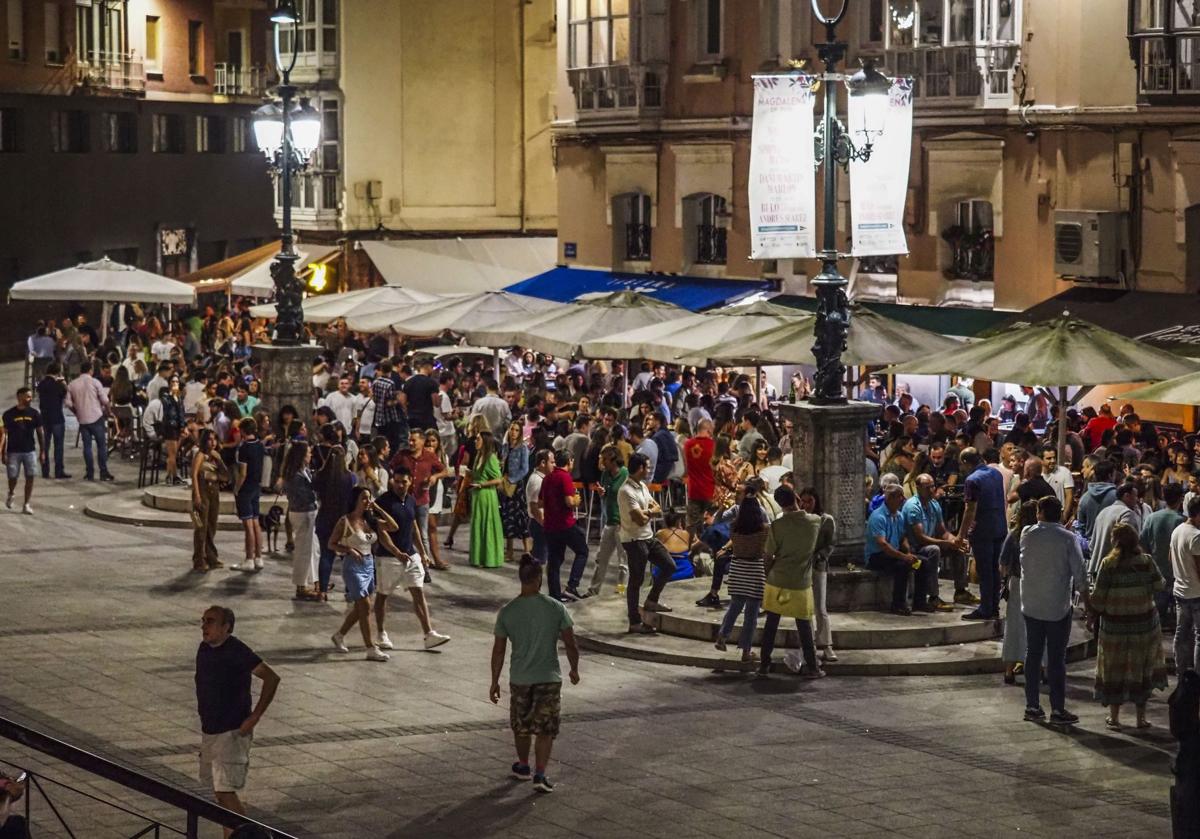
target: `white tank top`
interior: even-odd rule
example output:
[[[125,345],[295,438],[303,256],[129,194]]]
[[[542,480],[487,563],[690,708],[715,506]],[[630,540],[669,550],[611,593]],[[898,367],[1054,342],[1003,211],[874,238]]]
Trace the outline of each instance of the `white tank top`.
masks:
[[[360,531],[347,521],[347,529],[342,543],[347,547],[352,548],[365,555],[371,553],[373,546],[377,539],[376,534],[371,530]]]

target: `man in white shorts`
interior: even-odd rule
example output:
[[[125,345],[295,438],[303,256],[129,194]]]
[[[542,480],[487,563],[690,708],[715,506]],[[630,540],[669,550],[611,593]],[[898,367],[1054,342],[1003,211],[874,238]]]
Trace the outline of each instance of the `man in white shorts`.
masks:
[[[424,591],[425,564],[429,555],[425,547],[424,536],[416,526],[416,502],[411,492],[413,475],[406,467],[398,466],[391,475],[388,491],[379,496],[376,502],[399,526],[393,533],[381,532],[381,544],[384,549],[376,553],[376,573],[377,587],[374,611],[378,634],[378,647],[387,650],[395,648],[385,630],[385,620],[388,600],[394,591],[402,586],[407,588],[412,598],[413,608],[424,634],[424,649],[432,649],[449,641],[450,637],[433,630]]]
[[[276,672],[245,644],[232,635],[235,619],[233,611],[227,607],[211,606],[202,615],[202,641],[197,652],[195,679],[197,701],[202,731],[199,772],[201,781],[212,786],[217,802],[228,810],[244,815],[245,809],[238,795],[246,783],[253,731],[275,696],[280,680]],[[262,681],[262,688],[257,703],[251,711],[251,675]],[[233,831],[226,829],[225,836],[229,837]]]

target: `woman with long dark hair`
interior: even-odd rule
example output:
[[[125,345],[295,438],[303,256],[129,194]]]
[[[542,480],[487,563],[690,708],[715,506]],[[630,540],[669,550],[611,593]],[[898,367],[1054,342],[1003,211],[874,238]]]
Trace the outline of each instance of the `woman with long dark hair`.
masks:
[[[192,518],[194,530],[193,570],[203,572],[222,567],[214,541],[217,528],[220,503],[220,486],[229,479],[228,471],[219,454],[216,435],[211,429],[202,429],[196,451],[192,459]]]
[[[355,479],[346,466],[344,449],[338,444],[330,447],[321,468],[312,479],[320,502],[313,527],[319,544],[318,588],[323,600],[327,600],[328,592],[332,590],[330,579],[336,552],[329,544],[335,525],[351,509]]]
[[[313,589],[313,584],[317,580],[320,552],[315,534],[315,525],[318,508],[318,499],[309,467],[311,454],[308,444],[302,440],[290,444],[282,469],[283,488],[288,502],[288,515],[289,529],[294,540],[292,558],[292,581],[296,589],[294,600],[323,600],[321,593]]]
[[[460,525],[467,517],[470,510],[470,500],[472,480],[471,471],[476,455],[476,444],[479,433],[488,429],[487,419],[481,415],[475,415],[469,422],[466,434],[454,458],[454,463],[457,485],[450,529],[444,545],[447,549],[453,549],[455,535]]]
[[[502,482],[501,468],[493,436],[490,431],[479,431],[475,439],[475,453],[471,473],[471,536],[469,548],[469,563],[478,567],[499,567],[504,564],[503,551],[504,534],[501,519],[498,489]]]
[[[366,650],[366,659],[370,661],[387,661],[390,656],[379,649],[371,635],[370,614],[371,595],[376,591],[374,556],[374,547],[380,540],[379,531],[394,532],[399,528],[394,519],[375,503],[371,492],[365,485],[353,488],[351,509],[337,520],[327,544],[328,548],[343,557],[342,573],[346,600],[353,606],[331,639],[337,652],[349,652],[344,636],[358,623]]]
[[[752,650],[758,615],[762,602],[765,579],[764,557],[763,553],[768,531],[767,518],[757,498],[749,492],[742,500],[730,529],[732,552],[728,581],[731,602],[719,629],[715,646],[723,652],[740,613],[744,616],[738,640],[743,662],[755,661],[756,657]]]
[[[181,382],[178,376],[172,376],[167,387],[159,397],[162,406],[161,423],[161,434],[166,460],[166,485],[179,485],[184,482],[179,478],[177,464],[180,438],[186,427],[186,422],[182,402]]]

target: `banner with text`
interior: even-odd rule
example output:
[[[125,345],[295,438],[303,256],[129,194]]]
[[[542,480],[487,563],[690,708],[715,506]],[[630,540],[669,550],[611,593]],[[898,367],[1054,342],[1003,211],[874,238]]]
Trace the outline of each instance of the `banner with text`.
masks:
[[[779,259],[813,257],[816,250],[815,224],[814,121],[813,77],[799,74],[754,76],[755,97],[749,178],[749,193],[752,259]]]
[[[903,225],[907,194],[912,132],[913,79],[896,77],[892,82],[887,108],[878,110],[885,114],[882,126],[871,126],[872,153],[868,161],[852,161],[849,168],[852,228],[852,255],[856,257],[907,254],[908,250]],[[864,127],[870,117],[864,96],[849,99],[847,129],[855,145],[860,148],[865,144]]]

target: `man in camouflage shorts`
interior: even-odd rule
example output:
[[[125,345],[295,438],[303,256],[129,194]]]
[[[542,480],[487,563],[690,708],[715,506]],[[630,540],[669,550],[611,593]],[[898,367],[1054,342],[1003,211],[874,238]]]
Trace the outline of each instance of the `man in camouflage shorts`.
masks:
[[[545,772],[555,737],[559,734],[562,678],[558,655],[558,640],[563,640],[570,666],[569,676],[573,685],[579,683],[578,650],[572,628],[572,621],[562,603],[541,593],[543,566],[528,554],[521,557],[519,572],[522,593],[500,609],[496,621],[491,666],[490,699],[497,704],[501,693],[499,683],[509,640],[514,648],[510,668],[510,721],[513,731],[518,760],[512,766],[512,776],[520,781],[533,778],[535,790],[544,793],[553,792],[553,786]],[[528,761],[532,743],[535,762],[532,772]]]

